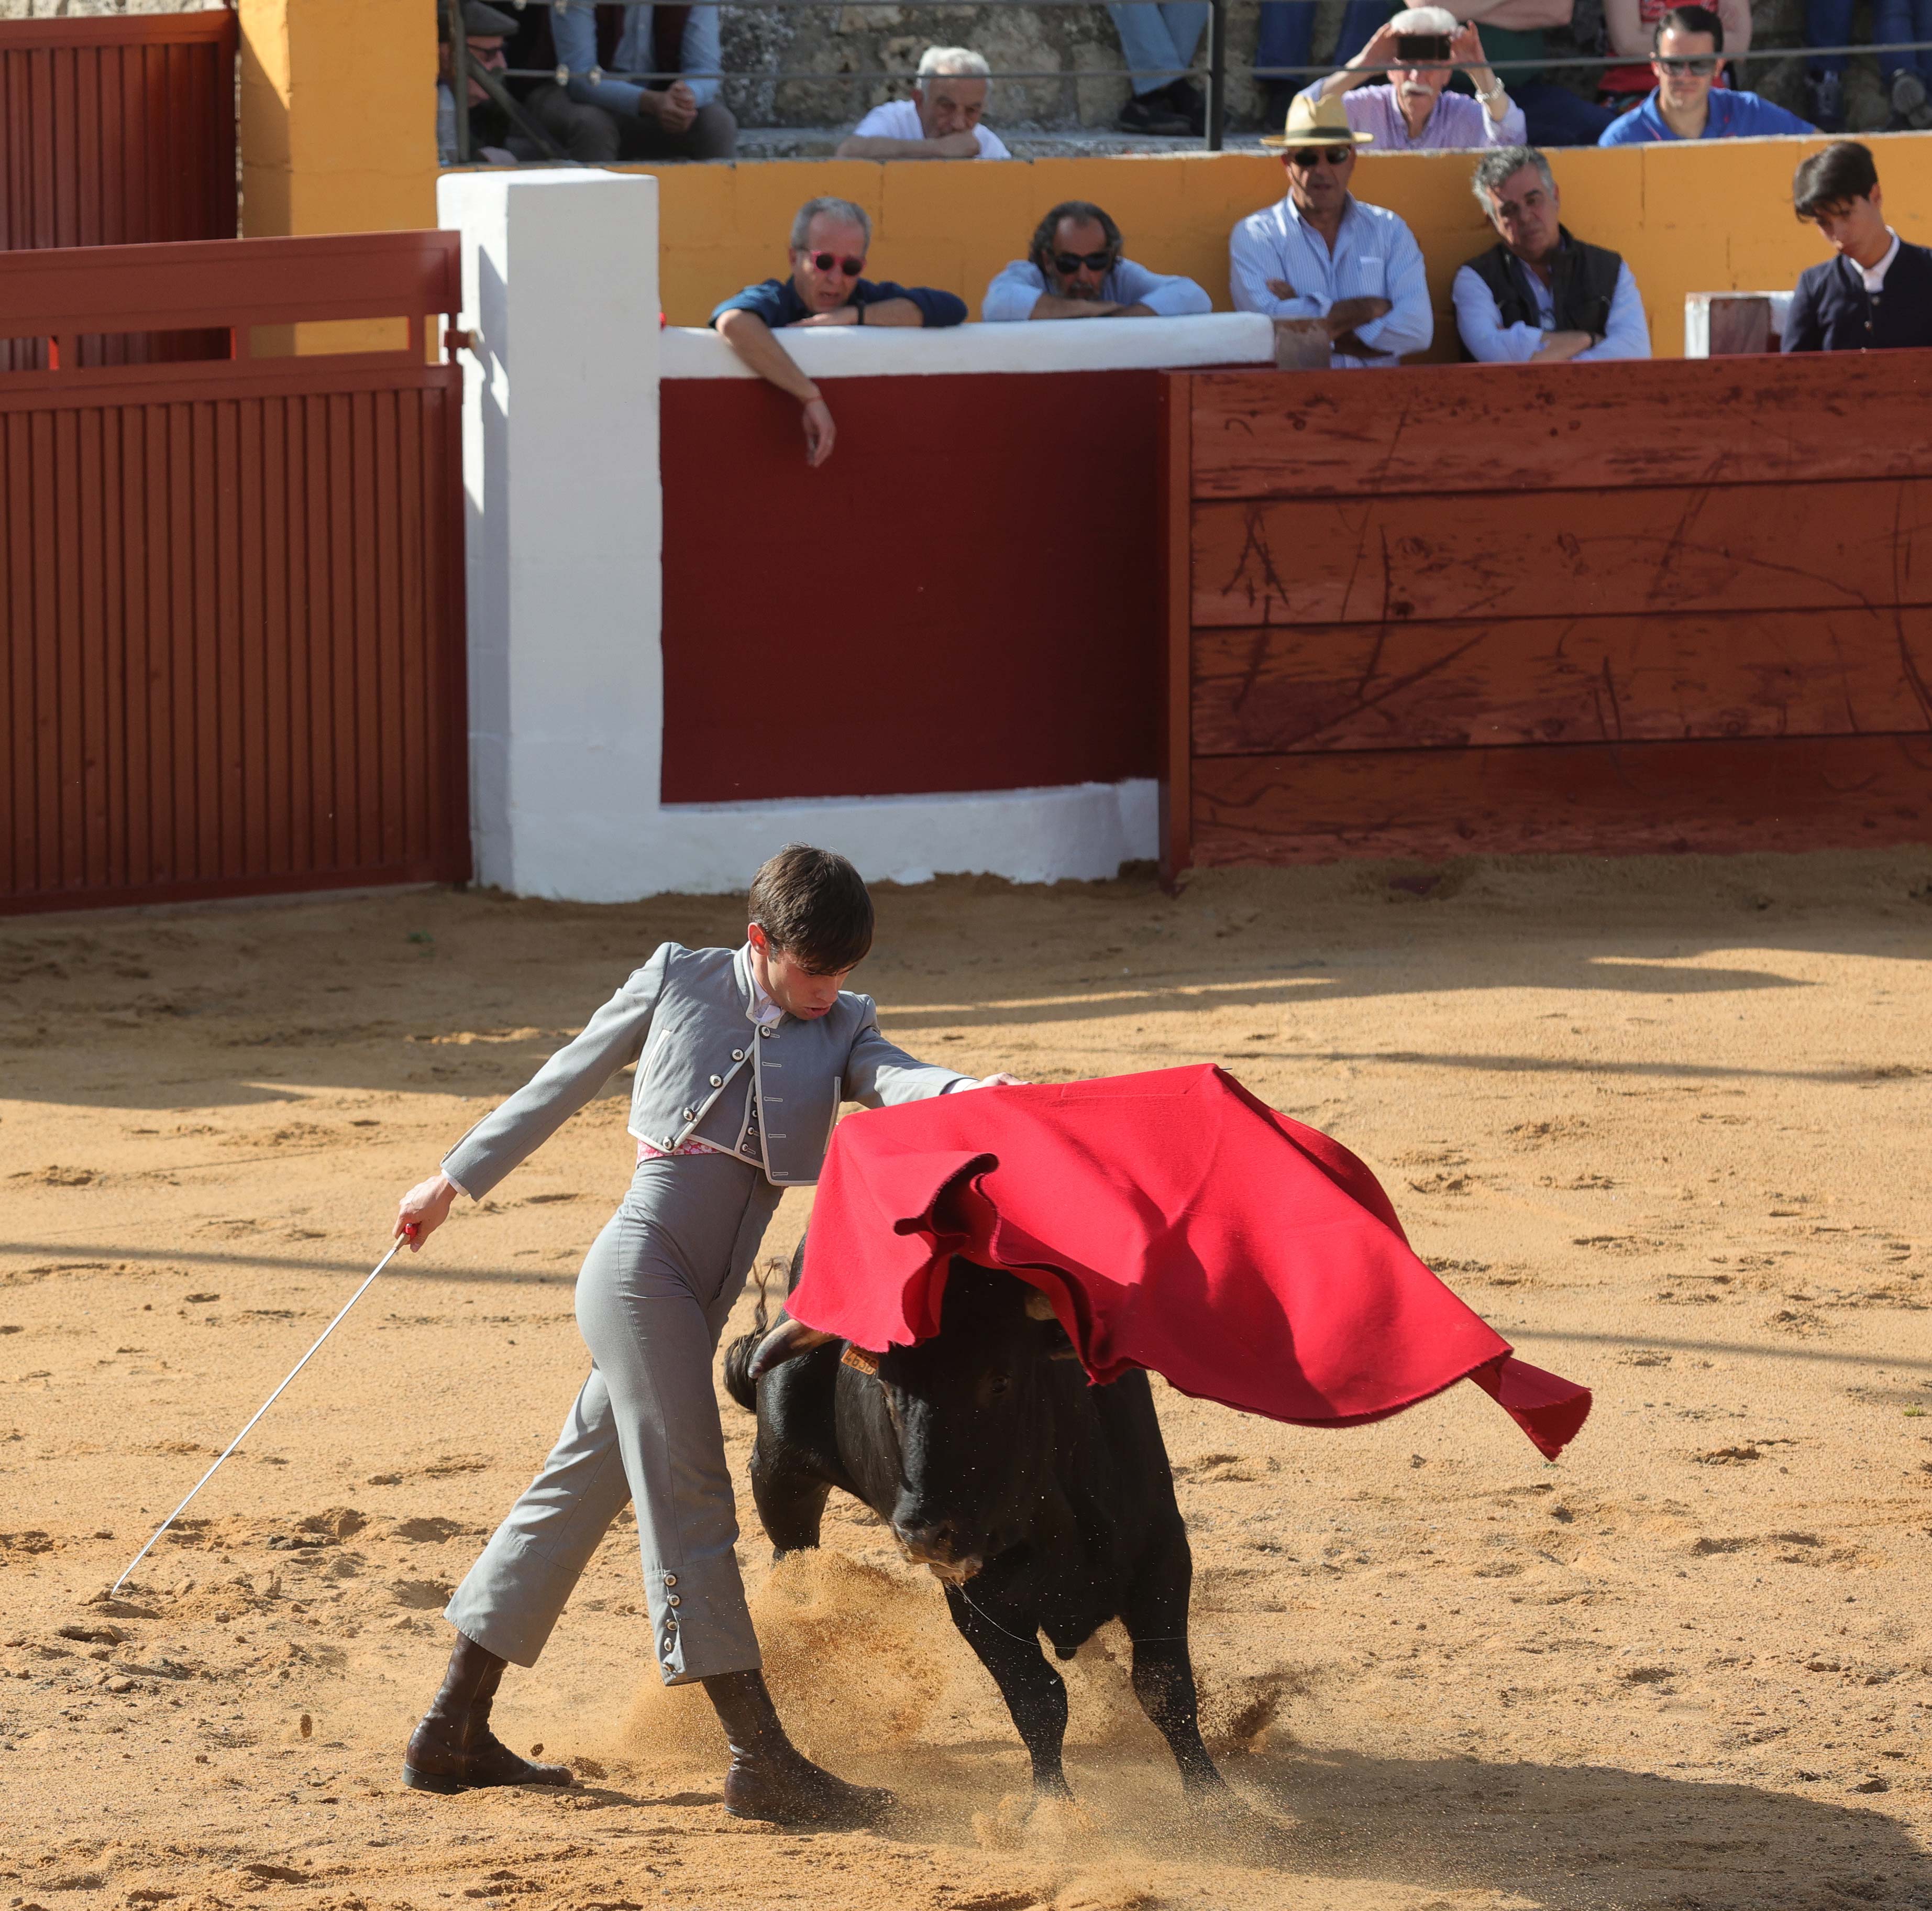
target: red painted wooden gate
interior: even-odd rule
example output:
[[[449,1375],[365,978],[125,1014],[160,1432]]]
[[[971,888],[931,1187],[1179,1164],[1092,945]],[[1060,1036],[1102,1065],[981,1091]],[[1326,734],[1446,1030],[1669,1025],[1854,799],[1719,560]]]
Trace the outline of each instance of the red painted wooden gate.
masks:
[[[231,238],[237,233],[236,16],[225,9],[192,13],[0,21],[0,250],[59,248]],[[203,333],[162,337],[118,333],[89,348],[98,362],[219,356],[219,347]],[[0,370],[44,365],[44,347],[0,323]]]
[[[434,231],[82,249],[0,255],[0,302],[18,332],[51,342],[54,368],[0,374],[0,910],[62,908],[466,876],[468,867],[459,370],[426,362],[424,318],[460,305],[458,237]],[[406,317],[408,347],[329,356],[254,357],[296,321]],[[235,343],[219,362],[88,365],[88,336],[218,328]]]

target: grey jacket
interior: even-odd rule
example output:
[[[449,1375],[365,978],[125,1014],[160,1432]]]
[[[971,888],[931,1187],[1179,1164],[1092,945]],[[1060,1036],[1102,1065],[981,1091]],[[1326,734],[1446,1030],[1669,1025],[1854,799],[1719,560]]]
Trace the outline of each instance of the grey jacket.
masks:
[[[944,1094],[971,1077],[917,1062],[880,1035],[872,998],[843,990],[826,1017],[758,1025],[748,948],[693,950],[667,942],[618,990],[575,1039],[553,1055],[529,1083],[475,1125],[444,1158],[442,1169],[471,1197],[479,1199],[598,1094],[618,1068],[638,1062],[628,1127],[631,1135],[668,1153],[695,1137],[759,1166],[774,1185],[810,1185],[818,1179],[839,1104],[849,1099],[874,1107]],[[749,1132],[753,1085],[760,1113],[756,1134]]]

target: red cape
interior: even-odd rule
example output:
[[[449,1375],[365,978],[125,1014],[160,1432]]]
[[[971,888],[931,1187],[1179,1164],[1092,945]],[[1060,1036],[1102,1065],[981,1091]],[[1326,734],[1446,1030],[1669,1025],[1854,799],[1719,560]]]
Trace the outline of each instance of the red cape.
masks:
[[[855,1116],[836,1129],[810,1224],[804,1271],[787,1309],[799,1321],[875,1351],[936,1333],[950,1257],[1010,1270],[1048,1294],[1092,1380],[1105,1384],[1134,1367],[1151,1369],[1184,1393],[1298,1425],[1342,1426],[1384,1419],[1467,1378],[1484,1387],[1552,1459],[1582,1426],[1592,1404],[1589,1390],[1512,1358],[1510,1348],[1414,1256],[1383,1189],[1365,1165],[1331,1138],[1268,1108],[1216,1066],[1202,1065],[1089,1081],[956,1094]]]

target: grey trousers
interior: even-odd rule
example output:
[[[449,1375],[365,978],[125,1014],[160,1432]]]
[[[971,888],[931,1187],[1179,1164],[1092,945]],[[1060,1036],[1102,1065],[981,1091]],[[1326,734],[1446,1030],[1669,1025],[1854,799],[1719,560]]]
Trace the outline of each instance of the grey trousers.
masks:
[[[781,1195],[758,1170],[725,1155],[706,1152],[641,1161],[625,1200],[586,1254],[576,1287],[577,1321],[594,1363],[542,1471],[518,1501],[450,1600],[445,1615],[460,1632],[514,1664],[533,1666],[599,1542],[626,1504],[635,1504],[644,1584],[659,1672],[668,1685],[758,1667],[761,1662],[736,1561],[736,1519],[712,1370],[716,1346]]]

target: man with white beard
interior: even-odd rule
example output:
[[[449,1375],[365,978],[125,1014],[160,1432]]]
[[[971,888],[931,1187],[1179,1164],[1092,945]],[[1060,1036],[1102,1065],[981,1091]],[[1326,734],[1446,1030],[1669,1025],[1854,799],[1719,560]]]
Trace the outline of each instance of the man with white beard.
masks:
[[[1486,62],[1478,28],[1473,21],[1459,26],[1453,14],[1443,7],[1420,7],[1400,12],[1379,29],[1355,59],[1306,91],[1319,101],[1342,96],[1351,128],[1372,136],[1378,152],[1518,146],[1527,140],[1524,116]],[[1468,73],[1476,98],[1444,90],[1458,67]],[[1385,83],[1372,86],[1364,83],[1377,73],[1387,73]]]

